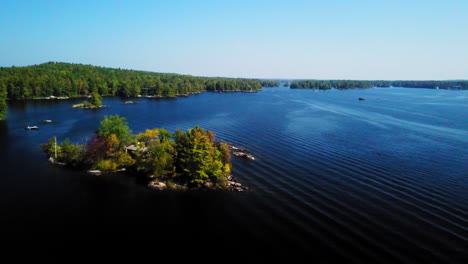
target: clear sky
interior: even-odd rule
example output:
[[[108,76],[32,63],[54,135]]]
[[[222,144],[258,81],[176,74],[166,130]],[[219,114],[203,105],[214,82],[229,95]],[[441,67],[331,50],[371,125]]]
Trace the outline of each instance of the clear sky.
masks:
[[[80,63],[161,72],[170,72],[203,76],[271,78],[353,79],[468,79],[468,0],[406,0],[342,1],[248,0],[138,1],[59,0],[55,1],[0,0],[0,66],[22,66],[54,61]]]

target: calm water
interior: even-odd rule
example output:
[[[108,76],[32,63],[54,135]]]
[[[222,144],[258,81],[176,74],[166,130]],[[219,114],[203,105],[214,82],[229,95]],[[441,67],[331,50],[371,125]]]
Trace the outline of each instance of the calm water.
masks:
[[[163,100],[140,99],[137,105],[126,105],[119,98],[106,98],[103,102],[111,107],[97,111],[72,109],[72,101],[39,101],[10,103],[8,120],[0,122],[1,165],[0,188],[0,234],[3,239],[38,239],[44,237],[62,239],[151,239],[155,243],[171,239],[209,242],[241,248],[241,252],[254,253],[260,246],[275,255],[301,254],[326,260],[338,258],[357,261],[420,262],[467,262],[468,240],[468,92],[397,88],[318,92],[283,88],[268,88],[256,94],[240,93],[224,94],[208,93],[182,98]],[[123,175],[92,176],[50,166],[39,145],[55,135],[61,140],[67,137],[76,142],[83,142],[92,135],[103,115],[118,114],[127,118],[133,131],[140,132],[147,128],[163,127],[171,131],[189,128],[198,125],[214,131],[220,139],[248,149],[257,158],[254,162],[233,157],[234,175],[252,190],[246,193],[216,192],[154,192],[134,178]],[[26,125],[39,125],[39,131],[24,131]],[[42,119],[53,119],[53,124],[41,124]]]

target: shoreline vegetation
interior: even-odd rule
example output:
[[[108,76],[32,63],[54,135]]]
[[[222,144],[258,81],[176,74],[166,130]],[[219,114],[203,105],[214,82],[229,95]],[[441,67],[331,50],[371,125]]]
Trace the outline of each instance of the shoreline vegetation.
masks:
[[[6,100],[43,99],[59,99],[82,98],[96,92],[101,96],[139,97],[156,98],[174,98],[180,96],[186,96],[207,91],[214,92],[255,92],[262,89],[261,81],[255,79],[237,78],[205,77],[167,73],[161,73],[123,69],[110,68],[88,65],[57,62],[48,62],[43,64],[21,67],[0,67],[0,120],[5,119],[7,112]],[[80,108],[96,108],[89,105]]]
[[[363,89],[377,87],[393,87],[416,88],[436,89],[459,90],[468,90],[468,81],[464,80],[436,81],[394,81],[372,80],[299,80],[290,82],[290,89],[311,89],[326,90],[334,88],[335,89]]]
[[[0,85],[4,86],[7,92],[7,99],[16,100],[38,98],[50,99],[61,98],[79,98],[96,92],[101,96],[114,96],[129,97],[148,96],[157,98],[185,96],[206,91],[220,92],[239,91],[255,92],[262,89],[261,81],[253,79],[209,77],[200,77],[168,73],[162,73],[101,67],[89,65],[55,62],[49,62],[41,64],[23,67],[0,67]]]
[[[88,65],[58,62],[48,62],[43,64],[21,67],[0,67],[0,120],[5,119],[7,112],[6,100],[43,99],[48,100],[62,100],[87,97],[91,94],[96,93],[100,96],[118,96],[126,98],[135,97],[158,98],[172,98],[205,92],[243,92],[254,93],[265,87],[279,87],[281,82],[289,84],[291,89],[314,89],[325,90],[334,88],[339,89],[355,89],[377,87],[402,87],[459,90],[468,90],[468,80],[428,81],[384,81],[375,80],[371,81],[349,80],[282,80],[211,77],[198,77],[194,76],[168,73],[161,73],[114,68],[110,68]],[[75,107],[88,109],[101,107],[84,103]]]
[[[179,129],[173,134],[162,128],[147,129],[145,132],[134,135],[129,128],[125,118],[114,116],[106,116],[101,122],[95,135],[86,144],[73,144],[67,139],[58,144],[54,136],[46,143],[42,145],[44,152],[50,157],[49,161],[54,164],[88,172],[94,175],[99,175],[103,173],[124,172],[147,179],[149,187],[158,190],[170,189],[175,190],[202,189],[214,189],[240,191],[248,189],[235,180],[231,173],[231,150],[241,151],[241,149],[215,140],[215,133],[197,126],[184,132]]]

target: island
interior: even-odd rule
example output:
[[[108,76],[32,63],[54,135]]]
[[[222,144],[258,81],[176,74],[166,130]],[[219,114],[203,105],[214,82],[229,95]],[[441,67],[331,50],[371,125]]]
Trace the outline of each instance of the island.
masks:
[[[97,92],[93,92],[91,95],[91,100],[89,101],[91,102],[85,101],[82,103],[73,105],[73,108],[90,109],[94,109],[106,107],[106,106],[102,104],[102,98]]]
[[[296,80],[291,82],[290,88],[295,89],[309,89],[326,90],[334,88],[342,90],[349,89],[361,89],[377,87],[391,87],[414,88],[441,89],[452,90],[468,90],[468,80],[461,80],[421,81],[414,80],[406,81],[397,81],[375,80]]]
[[[303,80],[301,81],[292,81],[290,85],[290,89],[309,89],[328,90],[333,88],[338,89],[347,89],[366,88],[370,88],[374,87],[374,83],[370,81],[346,80]]]
[[[216,141],[214,133],[197,126],[186,131],[178,130],[173,134],[163,128],[148,129],[144,132],[134,135],[130,129],[125,118],[115,115],[105,117],[100,123],[98,130],[86,144],[73,144],[67,139],[58,144],[55,136],[42,146],[51,163],[89,172],[90,174],[99,175],[103,173],[122,172],[133,174],[148,180],[148,186],[158,190],[168,189],[183,190],[198,188],[205,189],[216,189],[242,191],[247,189],[234,179],[231,173],[231,159],[230,146],[226,143]]]

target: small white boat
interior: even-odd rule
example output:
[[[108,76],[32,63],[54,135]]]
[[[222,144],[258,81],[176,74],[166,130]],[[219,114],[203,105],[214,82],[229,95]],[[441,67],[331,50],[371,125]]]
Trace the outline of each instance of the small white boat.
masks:
[[[43,120],[43,123],[52,123],[52,120]]]
[[[36,126],[28,126],[24,129],[29,130],[37,130],[40,129]]]

